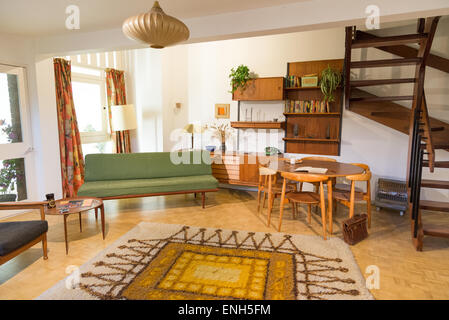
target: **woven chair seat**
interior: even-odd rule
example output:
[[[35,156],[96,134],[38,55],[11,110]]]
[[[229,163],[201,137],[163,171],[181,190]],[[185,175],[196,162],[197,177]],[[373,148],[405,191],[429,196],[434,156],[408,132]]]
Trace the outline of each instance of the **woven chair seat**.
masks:
[[[286,194],[286,198],[294,202],[298,202],[308,204],[319,204],[320,202],[320,195],[313,192],[291,192],[293,193]]]
[[[334,199],[336,199],[342,201],[350,201],[350,192],[342,191],[336,190],[338,191],[334,191],[332,195]],[[364,201],[363,194],[364,193],[359,192],[355,192],[355,193],[354,197],[355,201]]]

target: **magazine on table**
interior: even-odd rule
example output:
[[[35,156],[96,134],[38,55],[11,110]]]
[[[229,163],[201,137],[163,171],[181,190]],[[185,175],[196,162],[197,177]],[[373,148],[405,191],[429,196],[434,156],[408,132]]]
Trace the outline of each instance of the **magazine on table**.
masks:
[[[329,169],[325,168],[309,167],[303,166],[305,167],[299,167],[295,169],[295,172],[301,172],[312,173],[325,174],[328,170]]]
[[[92,205],[92,199],[81,199],[77,200],[71,200],[61,201],[60,204],[61,207],[74,208],[84,207],[88,207]]]

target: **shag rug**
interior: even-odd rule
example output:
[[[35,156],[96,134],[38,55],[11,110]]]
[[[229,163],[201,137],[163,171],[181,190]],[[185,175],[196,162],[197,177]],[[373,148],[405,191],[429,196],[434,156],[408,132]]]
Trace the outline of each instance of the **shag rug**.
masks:
[[[335,237],[325,241],[319,236],[292,235],[277,233],[265,233],[194,227],[154,223],[141,223],[138,225],[69,276],[41,295],[36,299],[73,299],[77,300],[94,299],[157,299],[161,300],[174,299],[248,299],[265,300],[280,299],[291,300],[314,299],[374,299],[365,285],[365,281],[347,244]]]

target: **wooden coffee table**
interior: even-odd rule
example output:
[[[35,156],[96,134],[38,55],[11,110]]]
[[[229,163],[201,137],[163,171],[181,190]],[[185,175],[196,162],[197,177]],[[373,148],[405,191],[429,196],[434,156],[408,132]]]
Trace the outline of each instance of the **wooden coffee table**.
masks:
[[[96,220],[98,217],[98,209],[100,209],[101,214],[101,218],[103,241],[105,238],[105,228],[104,205],[102,199],[87,197],[78,197],[76,198],[69,198],[58,200],[56,202],[56,207],[51,209],[47,208],[45,210],[45,215],[54,215],[63,216],[64,220],[64,229],[66,250],[66,254],[68,254],[68,249],[67,226],[67,219],[69,215],[75,214],[79,214],[80,232],[82,232],[82,221],[81,214],[90,210],[95,210]],[[61,202],[71,201],[69,200],[92,200],[92,204],[90,206],[78,207],[69,208],[69,211],[65,213],[60,213],[59,210],[61,207]]]

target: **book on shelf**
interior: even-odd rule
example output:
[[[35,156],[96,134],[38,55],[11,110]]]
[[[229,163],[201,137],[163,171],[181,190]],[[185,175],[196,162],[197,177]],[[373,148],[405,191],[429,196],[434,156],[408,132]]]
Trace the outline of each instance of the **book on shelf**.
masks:
[[[301,172],[312,173],[325,174],[328,170],[327,168],[323,168],[311,167],[303,166],[305,167],[299,167],[295,169],[295,172]]]
[[[286,100],[285,105],[285,113],[330,113],[330,107],[328,102],[321,100]]]

